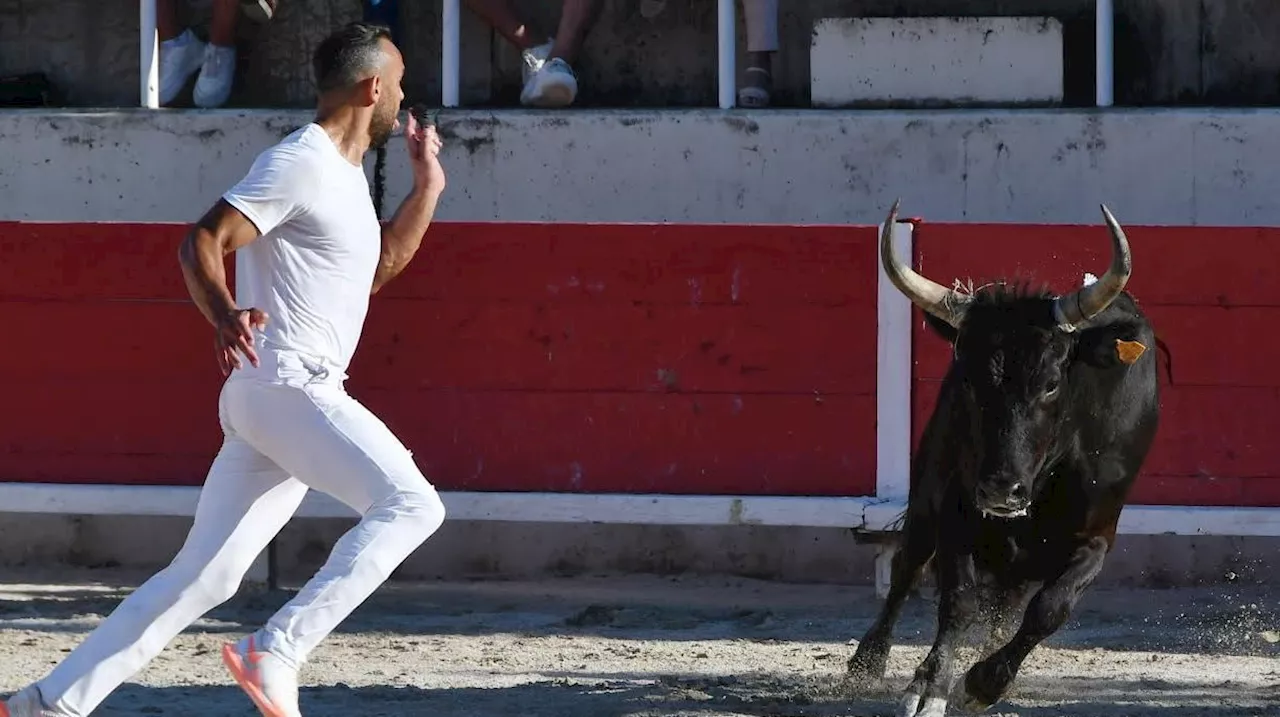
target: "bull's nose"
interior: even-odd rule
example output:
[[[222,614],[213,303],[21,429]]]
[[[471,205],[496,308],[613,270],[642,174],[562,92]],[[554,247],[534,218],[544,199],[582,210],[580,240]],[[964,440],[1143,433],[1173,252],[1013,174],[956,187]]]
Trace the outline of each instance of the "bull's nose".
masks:
[[[977,485],[976,496],[978,506],[981,510],[1001,513],[1020,512],[1026,508],[1029,503],[1029,492],[1025,484],[1018,480],[995,480]]]
[[[1017,481],[1008,487],[1006,492],[1008,500],[1020,503],[1025,503],[1028,496],[1028,492],[1024,483]]]

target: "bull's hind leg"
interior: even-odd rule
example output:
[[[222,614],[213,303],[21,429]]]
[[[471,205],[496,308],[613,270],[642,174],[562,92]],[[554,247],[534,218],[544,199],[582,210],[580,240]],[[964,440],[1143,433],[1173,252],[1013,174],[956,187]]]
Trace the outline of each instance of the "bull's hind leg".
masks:
[[[1058,576],[1049,581],[1031,600],[1018,631],[1008,643],[974,665],[965,677],[966,707],[974,711],[983,710],[995,704],[1006,692],[1015,678],[1022,663],[1035,647],[1058,630],[1068,619],[1076,603],[1100,571],[1109,548],[1108,540],[1098,535],[1076,549]]]
[[[972,579],[974,573],[971,555],[946,554],[937,556],[940,598],[936,636],[932,649],[919,666],[900,703],[898,717],[944,717],[954,675],[955,648],[978,614],[979,593]]]
[[[908,595],[918,581],[923,568],[932,556],[934,549],[934,535],[927,530],[912,528],[920,522],[909,520],[904,527],[904,545],[893,556],[890,589],[878,617],[859,642],[855,653],[848,663],[848,671],[852,679],[870,681],[882,679],[886,668],[892,633]]]

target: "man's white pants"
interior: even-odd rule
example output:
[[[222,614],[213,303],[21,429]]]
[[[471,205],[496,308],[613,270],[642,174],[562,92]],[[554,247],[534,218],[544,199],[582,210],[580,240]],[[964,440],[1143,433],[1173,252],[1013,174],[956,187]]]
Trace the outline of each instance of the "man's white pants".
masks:
[[[229,380],[223,387],[218,410],[226,439],[207,476],[190,534],[171,564],[137,589],[38,685],[45,707],[68,717],[86,717],[119,685],[133,676],[196,619],[234,595],[250,565],[295,512],[310,487],[337,498],[360,513],[363,519],[336,543],[326,564],[257,634],[258,645],[292,665],[301,666],[313,648],[374,591],[407,556],[442,525],[444,506],[399,439],[376,417],[323,372],[290,386],[242,378]]]

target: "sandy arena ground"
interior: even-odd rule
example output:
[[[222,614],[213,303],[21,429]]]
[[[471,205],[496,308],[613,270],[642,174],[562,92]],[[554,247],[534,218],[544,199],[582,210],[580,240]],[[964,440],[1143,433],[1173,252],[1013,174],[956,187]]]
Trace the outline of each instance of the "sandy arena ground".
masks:
[[[886,687],[851,689],[839,681],[853,646],[879,606],[869,588],[791,585],[722,578],[596,577],[525,582],[393,584],[379,592],[315,653],[303,676],[302,707],[309,717],[524,715],[530,717],[726,717],[732,715],[892,716],[896,694],[904,687],[933,633],[933,604],[912,600],[899,629]],[[1099,590],[1088,595],[1069,626],[1030,658],[1010,698],[986,714],[1025,717],[1249,717],[1280,714],[1280,592],[1229,584],[1211,589]],[[0,690],[7,692],[42,674],[112,608],[137,575],[110,571],[45,573],[0,573]],[[142,673],[115,693],[94,717],[134,715],[246,716],[257,714],[222,670],[217,647],[260,624],[289,594],[242,594],[184,633]]]

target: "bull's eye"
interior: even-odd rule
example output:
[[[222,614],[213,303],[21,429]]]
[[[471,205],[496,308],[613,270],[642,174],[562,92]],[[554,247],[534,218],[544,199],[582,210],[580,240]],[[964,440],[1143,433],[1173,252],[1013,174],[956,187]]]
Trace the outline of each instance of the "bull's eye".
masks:
[[[1043,398],[1047,399],[1051,399],[1057,395],[1060,387],[1060,382],[1056,379],[1048,382],[1045,387],[1043,395]]]

